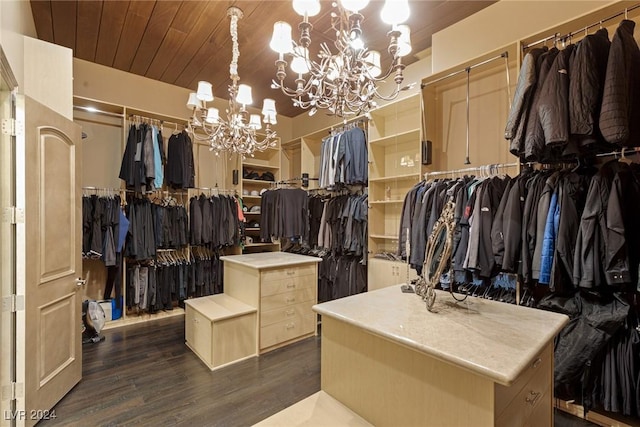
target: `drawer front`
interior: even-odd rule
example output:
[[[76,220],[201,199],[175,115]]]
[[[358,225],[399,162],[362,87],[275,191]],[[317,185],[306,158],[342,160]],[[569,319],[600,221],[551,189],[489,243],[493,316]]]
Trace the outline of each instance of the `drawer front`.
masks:
[[[261,328],[260,339],[260,348],[262,349],[270,347],[296,338],[313,332],[315,327],[316,317],[315,315],[308,315],[301,317],[294,317],[290,319],[270,325]]]
[[[511,402],[497,418],[496,426],[504,426],[506,427],[526,425],[529,419],[536,414],[543,414],[547,412],[547,408],[541,408],[541,406],[552,406],[551,381],[550,369],[546,371],[541,371],[530,380],[515,397]]]
[[[553,417],[552,415],[553,409],[552,392],[550,387],[542,398],[549,401],[546,405],[544,401],[537,405],[534,409],[529,418],[525,420],[524,427],[530,427],[549,426],[553,425]]]
[[[544,375],[550,380],[553,352],[553,347],[550,343],[539,355],[535,357],[529,365],[510,387],[506,387],[501,385],[496,384],[495,389],[495,413],[498,417],[515,397],[532,378],[536,375]]]
[[[274,280],[263,281],[261,287],[261,296],[268,296],[305,288],[316,288],[317,284],[316,275],[303,275],[301,276],[292,276]]]
[[[263,282],[266,281],[279,280],[284,278],[291,277],[309,275],[315,275],[316,269],[316,263],[311,264],[296,266],[284,267],[276,269],[263,271],[261,273],[261,278]]]
[[[194,309],[187,309],[186,316],[186,325],[185,325],[187,341],[194,350],[204,359],[209,363],[211,363],[212,340],[212,330],[211,321]]]
[[[314,304],[313,300],[285,307],[278,308],[271,310],[262,311],[260,315],[260,323],[262,327],[270,325],[275,323],[302,317],[308,315],[313,315],[312,307]]]
[[[261,298],[261,311],[266,311],[289,306],[305,302],[311,301],[315,303],[315,288],[305,288],[297,290],[269,296]]]

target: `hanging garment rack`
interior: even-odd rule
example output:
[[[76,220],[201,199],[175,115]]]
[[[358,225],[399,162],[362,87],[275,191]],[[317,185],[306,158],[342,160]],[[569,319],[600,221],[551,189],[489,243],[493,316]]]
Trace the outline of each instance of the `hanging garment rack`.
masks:
[[[596,157],[607,157],[614,156],[617,158],[619,155],[622,159],[623,158],[627,155],[634,155],[640,153],[640,147],[630,147],[628,148],[624,148],[620,151],[615,151],[607,153],[602,153],[596,154]]]
[[[221,195],[219,194],[228,195],[236,195],[237,191],[233,189],[222,189],[218,187],[194,187],[190,189],[194,190],[199,191],[203,193],[206,192],[210,195]]]
[[[178,123],[162,119],[153,118],[140,115],[136,114],[132,114],[127,118],[132,122],[144,122],[152,124],[156,123],[161,127],[166,124],[168,125],[172,125],[175,127],[175,131],[177,131],[179,126],[186,130],[186,123]]]
[[[421,90],[430,85],[458,75],[462,73],[466,73],[466,150],[464,164],[471,164],[470,157],[470,73],[472,69],[485,65],[493,61],[504,58],[505,62],[508,106],[511,107],[511,100],[510,79],[508,62],[509,60],[509,55],[507,50],[498,55],[468,66],[462,69],[450,73],[437,79],[422,83]]]
[[[83,195],[87,192],[94,192],[95,195],[103,195],[107,196],[118,195],[120,194],[121,189],[107,188],[102,188],[90,186],[83,186],[82,189]]]
[[[466,173],[471,172],[481,172],[485,171],[490,172],[499,169],[504,169],[521,166],[517,161],[512,163],[496,164],[492,164],[474,167],[464,168],[445,171],[424,172],[424,179],[427,180],[431,177],[437,175],[447,175],[451,174],[454,175]]]
[[[563,35],[559,33],[554,33],[554,34],[533,42],[527,44],[522,46],[522,50],[525,50],[539,44],[545,43],[553,39],[555,44],[559,40],[563,41],[570,40],[573,36],[586,32],[590,29],[597,26],[601,27],[603,23],[617,18],[623,15],[625,19],[628,19],[628,12],[632,11],[640,7],[640,3],[633,6],[623,9],[616,13],[610,16],[577,30],[568,33]]]
[[[368,118],[366,117],[360,117],[356,118],[349,121],[346,121],[341,124],[337,124],[330,127],[329,132],[330,135],[334,135],[335,132],[342,132],[356,127],[360,127],[364,130],[364,125]]]

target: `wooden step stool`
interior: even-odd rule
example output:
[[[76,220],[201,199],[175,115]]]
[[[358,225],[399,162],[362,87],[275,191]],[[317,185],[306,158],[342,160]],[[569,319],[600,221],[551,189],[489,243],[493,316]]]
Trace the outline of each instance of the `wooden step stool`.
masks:
[[[185,300],[185,325],[186,345],[212,370],[216,369],[257,355],[257,309],[225,294],[219,294],[197,298]]]

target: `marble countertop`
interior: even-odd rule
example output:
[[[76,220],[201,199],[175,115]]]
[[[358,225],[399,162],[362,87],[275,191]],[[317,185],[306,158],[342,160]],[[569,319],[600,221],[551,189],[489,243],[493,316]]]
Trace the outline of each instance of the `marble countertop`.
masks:
[[[469,297],[465,302],[457,303],[448,292],[438,291],[434,309],[438,312],[429,312],[421,298],[412,293],[402,293],[399,285],[389,287],[316,305],[312,308],[320,314],[346,322],[371,333],[486,377],[502,385],[510,386],[540,351],[547,345],[569,320],[566,315],[473,297]]]
[[[262,269],[282,267],[299,265],[300,264],[317,263],[321,262],[321,258],[296,254],[285,252],[263,252],[263,253],[223,256],[219,258],[225,262],[237,264],[247,267],[257,269]]]

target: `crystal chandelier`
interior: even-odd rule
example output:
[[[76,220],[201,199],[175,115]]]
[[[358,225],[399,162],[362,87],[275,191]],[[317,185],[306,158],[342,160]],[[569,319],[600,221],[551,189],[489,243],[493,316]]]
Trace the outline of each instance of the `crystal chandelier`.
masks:
[[[295,43],[291,36],[291,25],[282,21],[275,22],[270,47],[278,53],[276,77],[271,88],[281,89],[284,94],[292,98],[294,105],[309,111],[309,115],[315,114],[318,109],[326,109],[328,115],[347,117],[369,111],[377,105],[375,99],[391,100],[397,97],[400,91],[409,89],[411,85],[402,87],[404,66],[400,59],[411,51],[410,30],[407,25],[401,25],[410,15],[408,0],[386,0],[381,12],[381,19],[390,26],[388,52],[391,57],[390,65],[382,75],[381,56],[378,51],[367,49],[361,25],[365,17],[359,12],[368,5],[369,0],[341,0],[333,3],[334,10],[331,14],[331,25],[335,37],[333,50],[324,42],[319,45],[318,62],[309,58],[312,25],[308,18],[317,15],[320,10],[320,0],[293,0],[293,9],[304,18],[299,25],[300,35],[299,42]],[[297,76],[294,90],[285,86],[287,60],[286,56],[291,58],[291,69]],[[379,92],[378,85],[392,75],[396,86],[390,94],[384,95]]]
[[[271,99],[264,99],[262,112],[265,125],[264,138],[260,141],[257,133],[262,127],[262,122],[259,114],[249,114],[245,106],[252,104],[251,86],[244,84],[237,84],[240,79],[238,72],[238,60],[239,54],[237,25],[240,18],[244,17],[242,11],[236,7],[230,7],[226,13],[231,19],[230,30],[233,45],[232,50],[232,60],[230,66],[230,77],[233,83],[228,87],[229,99],[229,104],[226,110],[226,119],[220,116],[219,110],[213,107],[207,108],[206,103],[213,101],[212,84],[205,81],[198,81],[197,93],[190,93],[186,107],[192,110],[192,115],[188,123],[188,130],[195,140],[209,142],[211,150],[218,154],[223,151],[253,157],[255,151],[263,151],[270,147],[276,147],[276,131],[270,128],[277,123],[276,116],[275,101]]]

